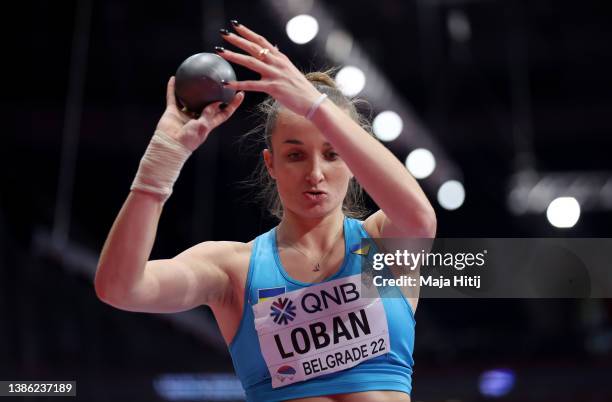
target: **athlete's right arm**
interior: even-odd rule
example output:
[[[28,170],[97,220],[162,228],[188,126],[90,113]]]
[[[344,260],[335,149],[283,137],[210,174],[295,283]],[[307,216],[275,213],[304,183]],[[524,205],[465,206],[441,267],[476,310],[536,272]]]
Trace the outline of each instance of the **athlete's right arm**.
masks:
[[[163,204],[157,196],[133,190],[128,197],[112,227],[101,254],[95,280],[96,293],[101,300],[122,310],[158,313],[168,313],[188,310],[199,305],[221,303],[227,298],[231,289],[230,278],[225,268],[231,264],[233,252],[232,242],[207,242],[197,245],[173,258],[169,259],[147,261],[155,239],[155,235]]]
[[[174,77],[170,78],[167,86],[165,111],[157,125],[156,132],[141,162],[133,188],[118,215],[105,242],[96,271],[95,290],[100,299],[119,308],[132,311],[155,312],[173,312],[186,310],[202,304],[213,303],[222,298],[229,280],[224,272],[223,257],[228,255],[226,243],[203,243],[172,259],[148,261],[154,242],[159,220],[164,203],[171,192],[173,183],[187,157],[204,142],[212,130],[228,119],[238,107],[244,98],[244,93],[237,93],[230,103],[221,108],[218,102],[206,106],[199,117],[192,118],[178,109],[174,93]]]

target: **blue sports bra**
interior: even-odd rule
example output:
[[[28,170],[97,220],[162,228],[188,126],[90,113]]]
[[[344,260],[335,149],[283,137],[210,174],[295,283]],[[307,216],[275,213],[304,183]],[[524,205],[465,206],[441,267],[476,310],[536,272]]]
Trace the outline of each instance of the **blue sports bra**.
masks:
[[[412,307],[401,293],[392,297],[366,299],[359,294],[358,279],[361,273],[361,238],[369,238],[360,221],[345,216],[344,223],[345,254],[343,264],[334,275],[319,283],[304,283],[291,278],[281,264],[276,245],[276,227],[255,238],[246,281],[243,312],[239,326],[229,348],[235,370],[246,393],[247,401],[281,401],[289,399],[332,394],[379,390],[401,391],[410,394],[412,372],[415,323]]]

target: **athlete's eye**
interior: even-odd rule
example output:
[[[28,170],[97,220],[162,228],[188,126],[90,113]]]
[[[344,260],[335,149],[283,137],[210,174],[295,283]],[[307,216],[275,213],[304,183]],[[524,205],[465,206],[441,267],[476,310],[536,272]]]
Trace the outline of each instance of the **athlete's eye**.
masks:
[[[339,156],[339,154],[335,152],[331,151],[329,152],[327,152],[326,157],[331,160],[334,160],[338,158]]]
[[[292,152],[288,154],[287,155],[288,159],[293,160],[299,160],[301,158],[302,154],[299,152]]]

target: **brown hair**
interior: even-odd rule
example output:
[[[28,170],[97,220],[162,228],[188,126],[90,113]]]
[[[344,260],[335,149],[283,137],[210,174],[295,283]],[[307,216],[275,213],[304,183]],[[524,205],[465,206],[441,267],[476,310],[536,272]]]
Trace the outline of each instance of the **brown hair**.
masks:
[[[330,69],[323,72],[311,72],[304,75],[314,86],[317,90],[328,95],[329,99],[350,115],[352,119],[362,126],[367,132],[371,133],[371,126],[367,118],[361,115],[356,108],[366,102],[357,98],[348,98],[338,88],[332,76],[337,69]],[[270,176],[262,157],[258,166],[246,184],[250,186],[258,187],[259,191],[255,199],[263,203],[269,212],[278,219],[282,219],[283,208],[274,179]],[[250,137],[263,130],[263,136],[257,139],[272,151],[271,137],[275,127],[281,105],[274,98],[269,96],[257,106],[256,112],[263,121],[255,128],[247,133],[244,138]],[[365,206],[363,189],[354,177],[350,179],[346,195],[343,201],[342,209],[344,214],[353,218],[364,218],[369,212]]]

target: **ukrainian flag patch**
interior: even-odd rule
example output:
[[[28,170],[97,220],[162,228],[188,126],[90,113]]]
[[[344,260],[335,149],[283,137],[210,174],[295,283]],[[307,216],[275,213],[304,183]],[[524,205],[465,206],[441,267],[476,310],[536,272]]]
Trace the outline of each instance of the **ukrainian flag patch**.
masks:
[[[351,248],[351,253],[359,255],[367,256],[369,252],[370,246],[371,245],[366,245],[362,247],[361,248],[361,244],[357,244],[352,247]]]
[[[279,287],[259,289],[258,290],[258,303],[261,302],[265,301],[265,300],[285,293],[287,289],[283,286]]]

